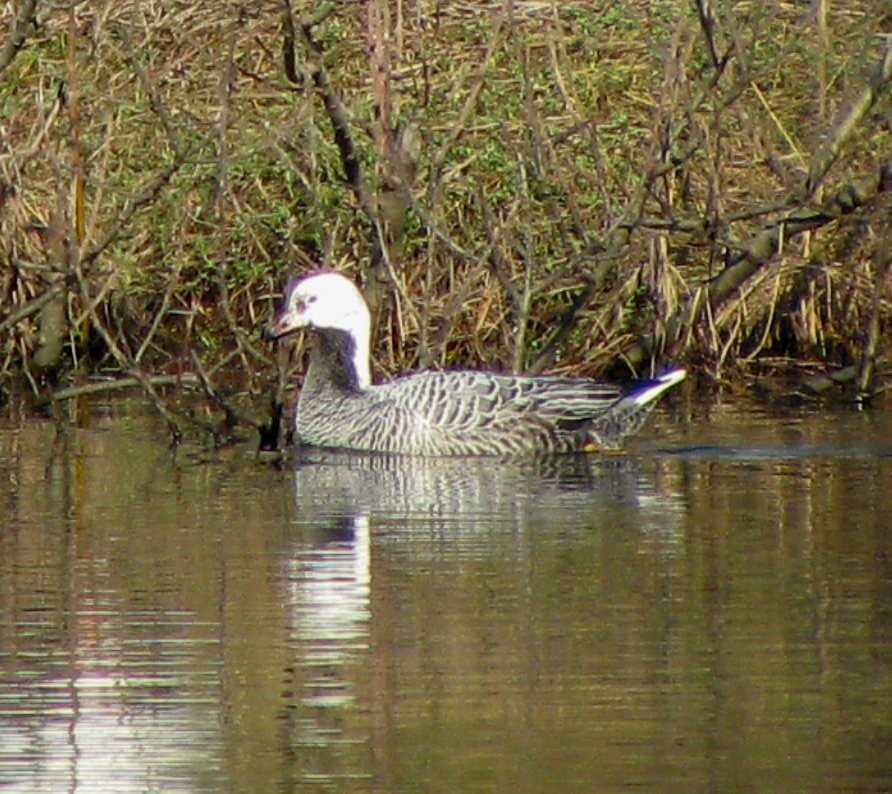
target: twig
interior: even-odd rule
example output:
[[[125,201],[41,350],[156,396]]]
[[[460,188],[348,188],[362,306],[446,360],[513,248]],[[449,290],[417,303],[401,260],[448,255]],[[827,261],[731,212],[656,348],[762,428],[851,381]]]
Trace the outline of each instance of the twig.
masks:
[[[37,8],[37,0],[24,0],[17,14],[9,37],[0,50],[0,73],[4,72],[24,46],[27,39],[34,30],[36,24]]]
[[[532,374],[538,374],[550,363],[555,353],[566,340],[574,328],[581,312],[593,300],[597,290],[597,286],[594,281],[590,281],[579,290],[571,302],[570,306],[559,320],[558,325],[543,346],[536,357],[528,367],[527,371]]]
[[[194,350],[190,350],[192,361],[197,373],[197,379],[208,399],[223,410],[226,415],[226,425],[232,428],[241,422],[259,430],[260,424],[256,419],[241,412],[225,397],[219,392],[211,381],[200,360]]]
[[[369,220],[374,220],[377,216],[374,204],[365,186],[358,154],[350,128],[350,124],[347,112],[339,96],[332,86],[322,61],[323,51],[321,46],[314,37],[313,29],[319,22],[320,17],[318,12],[314,17],[301,19],[300,26],[302,35],[312,56],[308,66],[313,84],[324,105],[333,130],[335,143],[339,151],[347,182],[354,194],[360,208]]]
[[[54,299],[58,294],[66,288],[65,281],[58,281],[53,283],[39,296],[32,300],[20,309],[12,314],[8,315],[4,320],[0,321],[0,333],[1,333],[39,312],[43,307]]]
[[[844,144],[851,136],[859,123],[873,107],[882,94],[888,90],[888,84],[892,76],[892,37],[888,37],[884,51],[871,78],[854,99],[851,105],[835,126],[830,135],[814,159],[805,183],[805,198],[810,198],[822,183],[830,169],[836,161]]]
[[[815,209],[803,208],[795,211],[782,218],[749,240],[731,260],[725,270],[710,283],[710,301],[721,302],[763,266],[777,252],[781,242],[810,230],[819,228],[864,206],[878,195],[892,189],[892,156],[880,166],[876,175],[860,182],[848,185],[822,206]]]
[[[126,377],[69,387],[55,391],[49,397],[49,401],[58,402],[95,394],[128,389],[142,386],[143,381],[135,377]],[[151,375],[145,376],[145,381],[156,387],[179,386],[195,387],[200,385],[199,379],[191,373],[184,373],[177,375]]]
[[[187,159],[187,151],[177,151],[170,165],[160,173],[147,182],[144,188],[133,196],[126,204],[106,233],[96,244],[88,249],[81,257],[81,266],[91,265],[105,250],[116,241],[138,211],[158,198],[162,190],[185,163]]]
[[[480,94],[485,84],[486,75],[489,70],[503,38],[506,14],[502,14],[498,20],[487,47],[487,49],[474,77],[471,87],[461,109],[440,149],[431,160],[430,171],[432,178],[429,192],[434,192],[442,177],[443,166],[452,148],[461,136],[465,133],[468,120],[476,105]]]
[[[844,384],[856,379],[858,375],[859,369],[857,365],[850,365],[830,373],[817,375],[804,379],[801,385],[809,393],[818,395],[830,389],[836,385]]]
[[[867,400],[872,394],[872,384],[876,363],[877,350],[880,338],[881,307],[886,279],[892,259],[892,223],[886,215],[881,221],[882,227],[876,239],[874,255],[875,272],[874,277],[874,288],[866,337],[859,368],[857,384],[859,401]]]
[[[727,54],[720,56],[718,50],[715,39],[715,19],[712,13],[711,4],[706,0],[695,0],[695,4],[701,28],[703,32],[712,65],[717,74],[723,72],[728,62],[729,58]]]
[[[168,425],[174,444],[178,443],[182,437],[182,430],[175,416],[164,404],[154,387],[149,377],[139,366],[135,364],[119,346],[98,315],[95,304],[92,298],[80,263],[76,263],[74,273],[83,304],[87,309],[87,313],[93,327],[103,340],[107,348],[123,371],[127,372],[140,384]]]
[[[161,304],[154,316],[153,320],[134,357],[135,363],[139,363],[155,336],[163,320],[167,315],[173,297],[179,284],[179,278],[182,265],[182,259],[178,258],[175,262],[173,272],[167,280],[167,284]]]

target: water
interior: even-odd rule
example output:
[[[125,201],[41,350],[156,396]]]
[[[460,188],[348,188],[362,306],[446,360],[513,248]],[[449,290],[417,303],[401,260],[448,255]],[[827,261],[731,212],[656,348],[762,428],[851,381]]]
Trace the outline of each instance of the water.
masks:
[[[312,453],[281,468],[257,463],[247,447],[219,454],[167,449],[162,424],[133,404],[95,404],[61,434],[46,420],[5,418],[0,425],[0,788],[13,792],[552,791],[891,790],[892,769],[892,419],[881,412],[821,411],[775,415],[717,406],[687,422],[661,414],[629,456],[508,465],[493,461],[416,461]]]

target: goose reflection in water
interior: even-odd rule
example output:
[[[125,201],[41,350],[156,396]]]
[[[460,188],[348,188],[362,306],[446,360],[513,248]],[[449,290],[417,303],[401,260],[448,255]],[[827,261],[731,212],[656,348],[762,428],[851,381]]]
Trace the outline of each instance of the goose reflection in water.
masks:
[[[345,720],[345,712],[368,715],[370,704],[362,702],[370,690],[373,605],[386,598],[387,581],[381,582],[385,593],[373,599],[375,557],[408,560],[437,576],[437,566],[447,559],[490,559],[495,555],[516,554],[519,560],[530,558],[538,537],[585,538],[597,528],[628,528],[631,519],[637,531],[659,538],[662,549],[677,546],[682,504],[665,483],[659,458],[565,456],[513,463],[476,458],[429,459],[305,449],[293,453],[295,514],[283,570],[295,663],[291,671],[293,741],[316,759],[312,774],[331,775],[368,768],[364,761],[342,757],[368,744],[370,725],[358,731],[356,719]]]
[[[299,647],[302,702],[319,706],[344,705],[354,698],[343,667],[354,669],[369,647],[370,636],[373,547],[410,555],[416,563],[428,557],[432,566],[447,555],[476,559],[492,555],[495,535],[511,534],[511,547],[520,556],[528,556],[531,531],[590,533],[594,526],[609,527],[623,514],[626,526],[630,510],[640,531],[660,535],[662,545],[672,547],[681,514],[680,503],[660,485],[659,461],[622,457],[565,456],[512,462],[475,458],[422,458],[303,449],[293,454],[295,512],[294,537],[285,562],[292,639]]]
[[[660,458],[572,455],[513,461],[478,458],[413,458],[394,455],[351,453],[307,448],[296,451],[292,457],[297,515],[301,524],[319,526],[339,521],[349,523],[360,515],[384,525],[422,524],[429,529],[475,534],[494,525],[522,526],[545,516],[562,526],[589,527],[594,515],[619,509],[636,511],[635,519],[642,528],[666,529],[668,519],[681,508],[678,496],[661,481]]]

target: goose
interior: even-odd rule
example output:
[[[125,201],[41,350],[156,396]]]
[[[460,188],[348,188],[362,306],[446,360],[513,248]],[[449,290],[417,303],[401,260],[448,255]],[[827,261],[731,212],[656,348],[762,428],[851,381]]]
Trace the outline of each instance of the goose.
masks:
[[[292,278],[285,288],[282,303],[263,333],[267,340],[277,340],[306,328],[319,338],[311,351],[294,419],[295,441],[300,445],[358,451],[423,456],[524,456],[620,450],[623,439],[639,428],[659,396],[686,377],[684,368],[674,368],[653,379],[636,382],[624,388],[588,379],[557,376],[524,376],[467,370],[419,372],[374,385],[370,373],[370,313],[363,295],[350,279],[336,272],[319,272]]]

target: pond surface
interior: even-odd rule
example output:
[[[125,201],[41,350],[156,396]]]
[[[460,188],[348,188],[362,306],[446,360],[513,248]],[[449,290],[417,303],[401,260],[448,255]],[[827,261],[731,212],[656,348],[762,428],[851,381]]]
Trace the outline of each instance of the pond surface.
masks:
[[[247,447],[215,455],[167,449],[164,428],[151,413],[131,403],[93,404],[59,434],[49,420],[0,419],[0,788],[20,792],[462,792],[892,790],[892,415],[829,410],[777,415],[715,405],[687,422],[663,409],[627,456],[511,465],[489,460],[426,461],[313,454],[281,468],[256,462]]]

